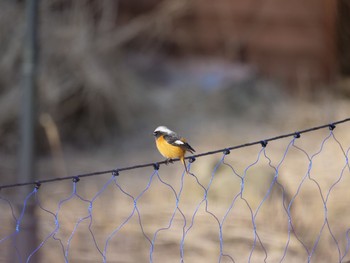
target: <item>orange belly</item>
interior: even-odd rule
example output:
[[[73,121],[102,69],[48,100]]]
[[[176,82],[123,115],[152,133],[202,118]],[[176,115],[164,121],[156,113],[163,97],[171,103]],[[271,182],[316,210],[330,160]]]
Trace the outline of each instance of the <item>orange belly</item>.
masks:
[[[160,153],[166,158],[174,159],[177,158],[183,157],[185,154],[185,150],[177,146],[170,145],[162,136],[156,139],[156,145]]]

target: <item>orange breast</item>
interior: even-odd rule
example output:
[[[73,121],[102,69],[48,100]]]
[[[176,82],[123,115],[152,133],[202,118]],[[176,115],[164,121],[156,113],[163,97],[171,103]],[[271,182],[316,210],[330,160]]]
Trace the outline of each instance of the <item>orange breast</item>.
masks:
[[[170,144],[165,140],[163,136],[160,136],[160,137],[156,139],[156,145],[159,151],[165,158],[169,158],[173,159],[183,157],[185,154],[185,150],[181,148]]]

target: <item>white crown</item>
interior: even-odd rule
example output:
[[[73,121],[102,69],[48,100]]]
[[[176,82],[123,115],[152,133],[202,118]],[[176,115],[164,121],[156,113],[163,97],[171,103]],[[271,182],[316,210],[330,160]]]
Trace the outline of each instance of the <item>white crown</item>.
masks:
[[[165,126],[160,126],[156,128],[154,132],[161,132],[169,135],[173,135],[176,134],[176,133],[169,129]]]

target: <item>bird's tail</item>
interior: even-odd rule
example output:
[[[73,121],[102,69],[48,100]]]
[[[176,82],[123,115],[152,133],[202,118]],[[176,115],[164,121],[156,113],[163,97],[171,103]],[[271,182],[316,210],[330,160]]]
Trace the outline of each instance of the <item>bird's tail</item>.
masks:
[[[184,156],[183,156],[181,157],[180,158],[181,162],[184,164],[185,170],[187,174],[189,173],[187,167]]]

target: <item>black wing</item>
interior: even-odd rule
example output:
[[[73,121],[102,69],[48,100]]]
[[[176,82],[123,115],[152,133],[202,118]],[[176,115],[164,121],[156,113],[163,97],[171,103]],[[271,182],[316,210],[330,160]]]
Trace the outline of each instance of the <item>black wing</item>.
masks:
[[[196,152],[195,151],[186,141],[184,138],[178,138],[177,136],[173,135],[164,135],[164,138],[169,144],[183,148],[183,149],[188,151],[192,153]]]

